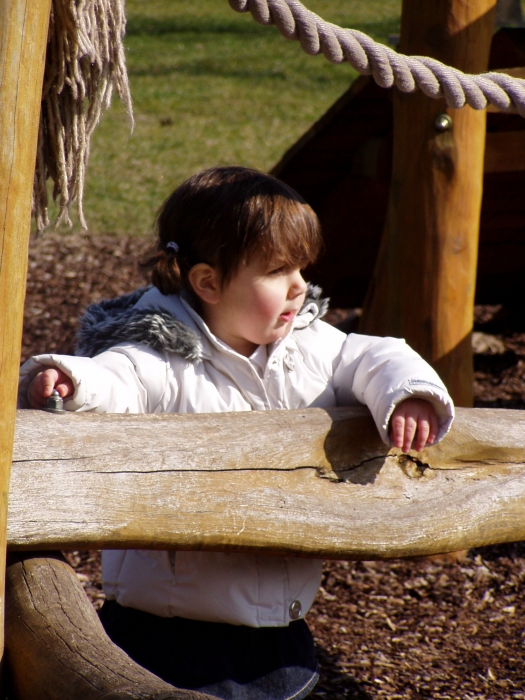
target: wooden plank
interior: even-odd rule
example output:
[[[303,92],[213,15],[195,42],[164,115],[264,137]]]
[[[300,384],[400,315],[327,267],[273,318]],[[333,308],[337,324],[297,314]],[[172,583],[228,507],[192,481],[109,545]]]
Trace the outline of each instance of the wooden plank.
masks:
[[[461,110],[449,110],[443,101],[433,100],[420,93],[406,95],[394,90],[394,140],[392,182],[386,224],[374,274],[363,310],[361,329],[365,334],[402,336],[435,367],[458,405],[472,406],[473,373],[470,334],[472,329],[482,185],[486,114],[466,107]],[[479,73],[487,70],[493,28],[495,0],[452,0],[440,3],[425,3],[420,0],[403,0],[400,52],[430,56],[469,73]],[[435,128],[435,117],[445,112],[452,118],[452,129],[441,132]]]
[[[486,138],[484,168],[484,173],[516,172],[525,170],[525,130],[521,131],[505,131],[494,133],[487,133]]]
[[[492,72],[500,73],[504,73],[513,77],[521,79],[525,79],[525,66],[520,66],[522,67],[502,68],[496,69]]]
[[[348,106],[359,93],[368,86],[370,80],[368,76],[359,76],[345,93],[330,107],[326,113],[305,132],[285,153],[279,161],[272,169],[272,174],[286,182],[289,177],[288,167],[298,156],[303,165],[308,165],[312,159],[302,157],[302,152],[317,141],[320,135],[324,137],[324,132],[328,132],[331,136],[334,121],[338,123],[340,115],[344,114]],[[353,138],[344,128],[341,135],[344,142]],[[324,149],[315,148],[320,154],[324,153]],[[294,163],[293,171],[298,170]],[[301,172],[292,174],[301,176]],[[298,184],[293,184],[296,189]]]
[[[14,549],[142,548],[264,551],[313,557],[372,559],[438,553],[525,538],[525,412],[481,409],[459,410],[452,432],[441,444],[408,457],[386,447],[380,440],[370,415],[362,408],[185,415],[117,415],[69,414],[58,416],[36,411],[18,412],[8,526],[8,545]]]
[[[0,658],[3,650],[3,602],[6,517],[20,355],[31,208],[31,200],[34,175],[45,53],[51,0],[32,2],[28,0],[3,0],[0,4],[0,500]]]
[[[334,105],[292,147],[272,169],[272,174],[286,182],[299,192],[314,208],[319,215],[330,240],[330,227],[323,215],[323,211],[328,208],[325,199],[348,175],[356,151],[368,140],[389,136],[391,132],[391,108],[388,90],[379,88],[369,76],[361,76],[355,80],[350,89],[340,97]],[[389,179],[389,170],[382,173],[383,178]]]
[[[9,696],[21,700],[171,700],[213,700],[211,696],[188,690],[178,690],[138,665],[108,638],[95,611],[71,567],[56,555],[47,552],[45,557],[29,556],[9,563],[6,580],[8,603],[6,622],[6,652],[10,680],[13,687]]]

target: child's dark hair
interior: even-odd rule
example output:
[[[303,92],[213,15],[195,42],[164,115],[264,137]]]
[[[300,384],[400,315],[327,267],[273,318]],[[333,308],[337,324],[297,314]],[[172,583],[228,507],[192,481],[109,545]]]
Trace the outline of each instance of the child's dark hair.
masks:
[[[270,176],[248,168],[233,166],[213,168],[197,173],[177,188],[164,203],[158,213],[156,223],[158,237],[157,252],[141,266],[151,271],[152,282],[164,295],[176,293],[186,286],[189,270],[197,263],[207,263],[219,271],[222,286],[229,281],[243,262],[248,262],[253,253],[261,251],[270,260],[273,256],[282,264],[303,267],[315,261],[322,245],[320,225],[316,215],[303,198],[287,185]]]

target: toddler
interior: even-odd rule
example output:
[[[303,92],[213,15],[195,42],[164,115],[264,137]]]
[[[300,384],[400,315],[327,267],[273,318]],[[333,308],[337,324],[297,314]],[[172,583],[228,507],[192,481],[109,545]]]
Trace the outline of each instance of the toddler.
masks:
[[[122,298],[88,308],[79,337],[79,358],[48,354],[34,357],[22,366],[21,395],[33,409],[43,407],[54,388],[64,397],[66,410],[144,413],[178,412],[185,413],[293,409],[366,404],[384,441],[407,451],[433,444],[447,433],[453,418],[453,405],[440,378],[403,340],[344,334],[320,320],[327,307],[318,290],[305,282],[300,271],[315,260],[322,244],[318,217],[297,193],[272,177],[241,167],[216,167],[192,176],[167,199],[157,216],[157,252],[143,265],[151,271],[152,286]],[[226,700],[298,700],[309,694],[319,677],[312,638],[304,618],[316,595],[321,579],[321,561],[299,558],[240,553],[131,551],[103,552],[103,582],[106,598],[100,617],[110,637],[141,665],[178,687],[198,690]]]

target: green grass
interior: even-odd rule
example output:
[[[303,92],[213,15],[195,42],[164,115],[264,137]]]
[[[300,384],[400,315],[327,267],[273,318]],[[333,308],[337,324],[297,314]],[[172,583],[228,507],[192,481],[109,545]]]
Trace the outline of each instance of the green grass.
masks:
[[[142,233],[150,228],[154,213],[165,197],[184,179],[199,169],[213,165],[236,163],[268,170],[304,132],[347,89],[356,74],[347,64],[333,66],[323,56],[311,57],[303,53],[298,43],[284,40],[274,27],[261,27],[247,14],[233,13],[226,0],[127,0],[126,52],[136,124],[132,135],[118,99],[104,116],[94,135],[86,183],[85,210],[91,232]],[[327,20],[364,31],[380,41],[386,42],[388,34],[398,32],[401,0],[306,0],[306,5]]]

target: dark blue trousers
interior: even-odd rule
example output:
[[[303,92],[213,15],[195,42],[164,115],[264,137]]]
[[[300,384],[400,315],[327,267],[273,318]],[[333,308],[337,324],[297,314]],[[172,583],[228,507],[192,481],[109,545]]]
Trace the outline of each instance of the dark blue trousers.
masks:
[[[164,680],[179,688],[197,690],[225,700],[300,700],[308,695],[318,681],[318,674],[312,634],[304,620],[294,621],[287,627],[256,628],[190,620],[178,617],[164,618],[131,608],[124,608],[114,601],[106,601],[100,612],[101,621],[109,637],[135,661]]]

